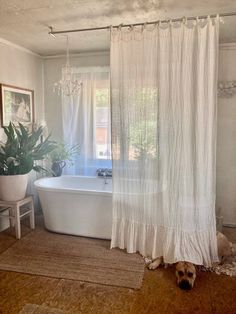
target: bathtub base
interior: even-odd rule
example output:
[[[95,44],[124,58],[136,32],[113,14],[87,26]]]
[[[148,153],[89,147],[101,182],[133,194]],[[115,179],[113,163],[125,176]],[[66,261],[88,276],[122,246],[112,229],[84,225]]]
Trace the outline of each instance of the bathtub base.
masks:
[[[112,195],[111,191],[85,191],[64,189],[60,188],[61,189],[43,187],[43,184],[39,185],[40,181],[47,179],[41,179],[34,185],[36,185],[39,195],[39,197],[42,208],[44,219],[46,229],[53,232],[71,235],[105,239],[111,239],[112,225]],[[52,179],[63,180],[63,176],[61,179],[55,178],[47,178],[52,181],[54,180]],[[94,180],[100,180],[99,183],[103,184],[103,180],[95,178]],[[82,181],[83,177],[78,179]]]

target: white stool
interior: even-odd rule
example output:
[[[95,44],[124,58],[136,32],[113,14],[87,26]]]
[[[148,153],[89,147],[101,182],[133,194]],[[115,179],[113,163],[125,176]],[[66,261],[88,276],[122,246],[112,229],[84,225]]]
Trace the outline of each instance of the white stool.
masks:
[[[30,228],[33,229],[35,228],[34,206],[33,202],[33,198],[32,196],[28,196],[23,199],[18,201],[6,201],[0,200],[0,207],[6,207],[1,211],[0,212],[0,218],[8,218],[10,221],[10,226],[13,227],[15,226],[16,236],[17,240],[21,238],[21,228],[20,219],[28,214],[30,218]],[[9,215],[2,214],[1,212],[6,210],[8,209],[9,211]],[[27,209],[25,207],[21,214],[21,208],[23,205],[27,205]]]

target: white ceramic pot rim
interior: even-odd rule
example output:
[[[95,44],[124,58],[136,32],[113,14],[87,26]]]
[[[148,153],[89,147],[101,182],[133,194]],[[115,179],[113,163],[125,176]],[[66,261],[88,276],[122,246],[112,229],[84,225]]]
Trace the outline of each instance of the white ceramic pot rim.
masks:
[[[0,173],[0,177],[11,177],[20,176],[24,176],[29,174],[29,172],[25,174],[21,174],[9,175],[1,175]]]

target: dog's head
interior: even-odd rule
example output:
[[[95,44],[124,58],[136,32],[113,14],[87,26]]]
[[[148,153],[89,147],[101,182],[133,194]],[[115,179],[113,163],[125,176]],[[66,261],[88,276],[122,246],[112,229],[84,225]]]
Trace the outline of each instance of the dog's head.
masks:
[[[196,271],[195,267],[192,263],[188,262],[178,262],[176,265],[176,269],[177,283],[180,288],[186,290],[190,290],[193,288],[195,279],[196,277]]]

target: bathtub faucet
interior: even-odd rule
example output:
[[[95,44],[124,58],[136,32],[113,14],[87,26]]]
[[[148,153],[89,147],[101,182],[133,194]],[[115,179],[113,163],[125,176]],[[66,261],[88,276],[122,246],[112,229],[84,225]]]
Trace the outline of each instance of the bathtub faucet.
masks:
[[[108,184],[108,180],[107,179],[108,177],[112,177],[112,169],[104,168],[99,168],[101,169],[97,169],[97,175],[104,178],[104,184]]]
[[[104,184],[108,184],[107,177],[107,173],[105,170],[103,173],[104,180]]]

